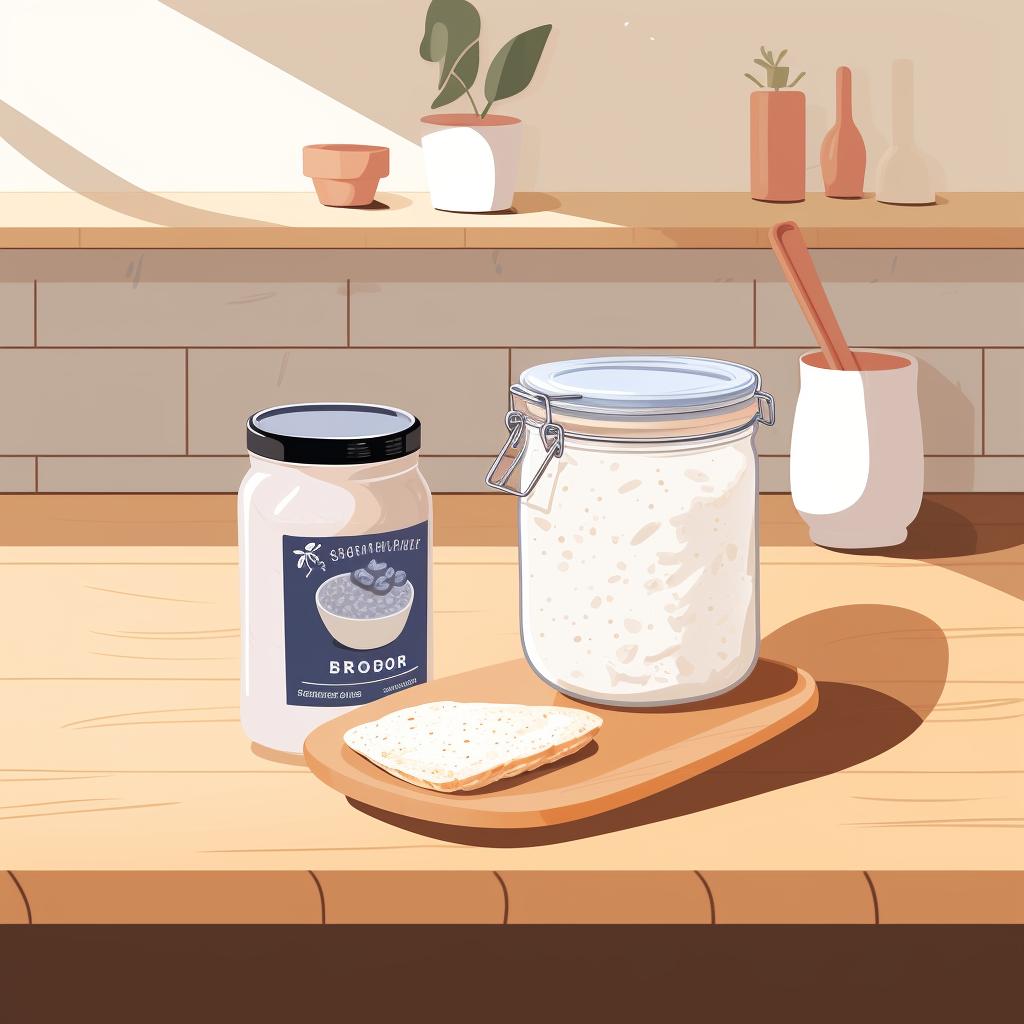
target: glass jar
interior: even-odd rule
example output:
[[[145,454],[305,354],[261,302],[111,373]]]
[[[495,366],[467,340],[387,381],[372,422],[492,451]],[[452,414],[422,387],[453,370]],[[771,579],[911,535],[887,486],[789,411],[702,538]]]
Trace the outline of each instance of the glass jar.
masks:
[[[774,422],[774,405],[754,369],[718,360],[676,357],[609,357],[544,364],[526,370],[511,390],[512,402],[506,421],[511,435],[488,474],[487,484],[519,497],[520,598],[522,645],[532,668],[553,687],[582,700],[613,705],[640,706],[672,705],[708,697],[736,686],[753,670],[759,648],[756,428]]]
[[[241,485],[238,502],[242,620],[241,717],[244,730],[254,743],[272,750],[300,754],[306,735],[318,725],[355,707],[426,680],[430,673],[431,496],[419,468],[420,422],[412,414],[385,406],[341,404],[281,406],[252,415],[246,428],[251,467]]]

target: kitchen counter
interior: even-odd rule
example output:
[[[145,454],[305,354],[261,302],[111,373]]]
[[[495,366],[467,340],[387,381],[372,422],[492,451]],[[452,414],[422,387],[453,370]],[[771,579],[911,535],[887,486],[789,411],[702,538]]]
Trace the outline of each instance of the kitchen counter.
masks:
[[[609,816],[539,833],[479,833],[424,825],[412,831],[358,810],[299,766],[254,755],[238,724],[238,599],[232,496],[26,496],[0,498],[0,648],[4,653],[0,689],[0,881],[0,922],[750,922],[1024,922],[1024,497],[1018,495],[930,496],[906,546],[894,553],[846,554],[812,547],[786,495],[762,498],[762,653],[803,666],[820,680],[821,708],[791,732],[689,783]],[[451,674],[520,657],[513,501],[499,496],[437,498],[435,673]]]
[[[917,207],[883,205],[868,195],[861,201],[836,200],[811,192],[803,203],[762,203],[743,193],[517,193],[513,213],[461,214],[433,210],[427,194],[380,192],[373,207],[348,209],[324,208],[312,193],[152,193],[139,190],[113,193],[0,193],[0,248],[485,248],[767,248],[769,225],[784,218],[799,221],[812,248],[1024,248],[1024,192],[939,194],[934,205]]]

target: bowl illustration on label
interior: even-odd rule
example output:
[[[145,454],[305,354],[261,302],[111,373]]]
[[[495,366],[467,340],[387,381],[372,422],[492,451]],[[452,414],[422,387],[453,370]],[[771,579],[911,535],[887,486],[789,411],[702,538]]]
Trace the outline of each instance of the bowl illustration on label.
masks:
[[[322,622],[335,641],[347,647],[358,650],[373,650],[394,642],[404,630],[414,601],[414,589],[405,572],[371,560],[368,566],[327,579],[316,589],[315,602]]]

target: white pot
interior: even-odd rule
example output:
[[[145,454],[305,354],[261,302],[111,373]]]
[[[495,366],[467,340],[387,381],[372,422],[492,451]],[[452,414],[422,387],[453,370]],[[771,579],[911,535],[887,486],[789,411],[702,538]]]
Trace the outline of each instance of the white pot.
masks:
[[[521,141],[522,123],[516,118],[492,114],[482,119],[472,115],[431,115],[422,119],[425,127],[422,143],[432,204],[436,209],[459,212],[490,212],[508,210],[513,203]]]
[[[790,466],[792,495],[796,508],[810,528],[811,538],[818,545],[841,548],[889,547],[903,542],[920,507],[923,488],[923,444],[917,390],[917,362],[908,355],[875,350],[855,350],[862,371],[828,370],[821,352],[804,353],[800,361],[801,385],[794,420]]]

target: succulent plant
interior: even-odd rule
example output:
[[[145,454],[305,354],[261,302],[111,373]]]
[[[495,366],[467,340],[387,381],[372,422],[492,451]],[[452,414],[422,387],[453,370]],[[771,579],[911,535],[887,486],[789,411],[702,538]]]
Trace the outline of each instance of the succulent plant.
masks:
[[[775,58],[771,51],[762,46],[760,50],[762,58],[754,58],[754,63],[765,69],[766,83],[761,83],[751,72],[744,75],[760,88],[767,88],[777,90],[794,87],[806,73],[802,71],[789,83],[790,67],[780,65],[788,50],[784,49]]]

